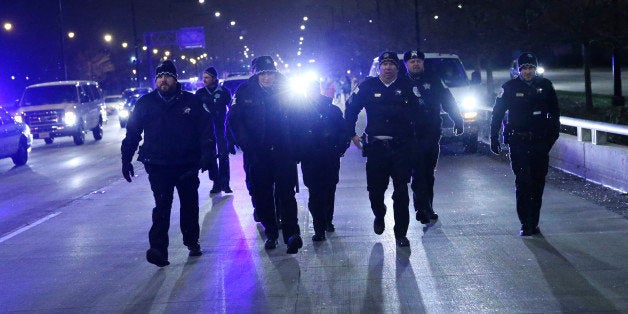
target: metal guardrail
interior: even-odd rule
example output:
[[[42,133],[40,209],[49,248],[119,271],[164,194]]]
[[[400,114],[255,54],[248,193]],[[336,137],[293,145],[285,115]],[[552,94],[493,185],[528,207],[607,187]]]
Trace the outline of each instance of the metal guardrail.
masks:
[[[577,138],[580,142],[589,141],[595,145],[603,144],[607,142],[607,133],[617,134],[621,135],[628,136],[628,126],[587,120],[568,117],[560,117],[560,123],[564,125],[576,127],[577,131]]]
[[[577,131],[577,139],[581,142],[590,142],[595,145],[599,145],[607,143],[607,134],[609,133],[628,136],[628,126],[588,120],[561,116],[559,121],[563,125],[576,127]],[[478,109],[482,111],[492,112],[492,107],[483,106]],[[490,122],[490,113],[488,118]]]

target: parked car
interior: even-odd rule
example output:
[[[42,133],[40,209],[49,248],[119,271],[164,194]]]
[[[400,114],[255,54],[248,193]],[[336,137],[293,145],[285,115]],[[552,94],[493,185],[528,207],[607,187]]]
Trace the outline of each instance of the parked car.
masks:
[[[103,136],[102,126],[107,119],[103,95],[97,83],[93,81],[58,81],[31,85],[26,88],[18,105],[17,114],[30,128],[35,139],[44,139],[47,145],[53,143],[55,137],[72,136],[75,144],[80,145],[84,144],[86,132],[92,131],[95,140],[101,140]]]
[[[125,128],[129,118],[130,114],[134,108],[135,104],[139,98],[143,96],[144,95],[135,94],[126,99],[126,100],[122,107],[118,112],[118,116],[119,122],[121,128]]]
[[[128,88],[123,91],[121,95],[125,102],[129,100],[129,99],[133,97],[138,98],[143,95],[150,93],[153,89],[150,87],[135,87],[133,88]]]
[[[244,74],[240,75],[230,76],[224,79],[219,80],[219,84],[224,87],[228,89],[230,91],[232,98],[240,85],[245,82],[248,81],[252,74]]]
[[[104,101],[105,101],[106,111],[108,115],[110,115],[118,112],[123,106],[125,101],[123,97],[120,95],[114,95],[110,96],[105,96]]]
[[[462,141],[465,152],[472,153],[477,152],[479,127],[478,114],[479,99],[484,99],[484,97],[480,97],[480,89],[476,88],[480,82],[469,79],[460,58],[456,54],[425,53],[425,71],[437,74],[445,85],[452,93],[457,102],[461,114],[464,122],[464,134],[460,136],[455,136],[453,132],[453,122],[445,112],[441,110],[442,126],[441,124],[442,133],[441,144],[456,141]],[[379,64],[377,56],[372,63],[369,75],[373,77],[378,76]],[[399,73],[401,74],[407,72],[402,61]],[[400,60],[403,60],[403,54],[399,52],[398,56]]]
[[[20,166],[26,164],[27,162],[33,139],[29,126],[16,120],[11,114],[0,107],[0,159],[11,157],[15,166]]]
[[[510,78],[513,79],[519,76],[519,66],[518,61],[517,59],[513,60],[513,61],[509,70],[510,74]],[[543,67],[539,65],[536,70],[536,72],[537,76],[542,77],[543,77],[545,71],[544,67]]]

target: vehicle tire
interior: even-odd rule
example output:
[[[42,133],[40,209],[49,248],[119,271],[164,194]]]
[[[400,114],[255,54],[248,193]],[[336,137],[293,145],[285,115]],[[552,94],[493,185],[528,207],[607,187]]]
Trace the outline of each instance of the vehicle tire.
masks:
[[[74,135],[73,134],[73,138],[75,145],[83,145],[85,141],[85,133],[84,133],[82,128],[80,128],[78,132]]]
[[[100,120],[98,125],[93,129],[92,130],[93,136],[96,141],[101,140],[103,137],[103,131],[102,124],[102,120]]]
[[[25,165],[28,159],[28,148],[25,140],[21,138],[19,147],[17,152],[11,157],[15,166],[20,166]]]
[[[54,138],[50,137],[49,138],[45,138],[44,140],[46,144],[52,144],[54,142]]]
[[[465,138],[463,142],[464,148],[465,153],[476,153],[478,148],[478,134],[473,134],[466,138]]]

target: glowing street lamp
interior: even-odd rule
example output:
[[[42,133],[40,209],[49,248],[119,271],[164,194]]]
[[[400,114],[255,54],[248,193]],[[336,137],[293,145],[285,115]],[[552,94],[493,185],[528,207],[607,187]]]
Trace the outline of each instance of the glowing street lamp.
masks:
[[[234,20],[230,21],[230,25],[233,26],[237,25],[236,24],[236,21],[232,21]]]
[[[216,17],[220,17],[221,16],[221,12],[217,11],[214,13],[215,18]]]
[[[3,28],[6,30],[4,31],[11,31],[13,27],[12,23],[8,22],[6,22],[3,24]]]
[[[76,35],[74,32],[70,31],[67,33],[68,38],[73,39]]]
[[[105,34],[103,37],[106,42],[111,42],[112,40],[112,35],[110,34]]]
[[[124,48],[127,48],[128,47],[128,43],[126,42],[124,42],[120,45]]]
[[[300,28],[301,30],[305,30],[306,26],[305,28],[305,25],[301,25]]]
[[[303,21],[308,21],[308,17],[306,16],[304,16],[303,19]]]

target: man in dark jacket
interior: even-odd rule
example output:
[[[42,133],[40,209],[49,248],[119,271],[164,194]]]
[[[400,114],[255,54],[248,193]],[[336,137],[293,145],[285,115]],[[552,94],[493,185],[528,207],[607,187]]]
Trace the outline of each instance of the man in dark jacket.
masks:
[[[218,172],[217,176],[213,181],[213,186],[209,193],[213,194],[219,193],[223,191],[226,193],[232,193],[229,183],[230,179],[229,158],[229,152],[225,130],[226,113],[231,104],[231,100],[230,91],[224,87],[218,85],[217,71],[214,67],[210,67],[205,70],[203,75],[204,87],[196,91],[196,95],[201,99],[204,109],[209,112],[210,116],[209,125],[213,128],[218,149]]]
[[[202,252],[199,242],[199,205],[198,190],[199,184],[198,169],[208,170],[215,158],[215,144],[213,131],[207,124],[209,117],[198,98],[192,94],[181,90],[174,64],[166,59],[156,70],[156,90],[141,97],[136,104],[129,118],[124,139],[121,146],[122,160],[122,174],[127,181],[131,183],[134,171],[131,161],[144,134],[143,144],[139,149],[138,160],[144,164],[155,200],[152,216],[153,223],[149,233],[150,248],[146,254],[147,261],[160,267],[168,265],[168,248],[169,242],[168,233],[174,188],[176,188],[180,199],[180,226],[183,237],[183,244],[188,247],[190,256],[200,256]]]
[[[273,249],[277,247],[278,231],[276,211],[279,211],[283,223],[282,230],[283,239],[287,246],[287,254],[296,254],[303,244],[298,223],[295,189],[297,184],[297,163],[294,157],[290,137],[290,121],[288,114],[290,110],[287,98],[286,79],[277,72],[273,59],[269,56],[260,56],[252,61],[253,76],[238,88],[233,105],[228,114],[228,127],[233,133],[236,143],[242,150],[246,161],[250,192],[258,215],[264,228],[267,239],[264,245],[266,249]],[[275,204],[274,193],[278,199],[278,208]]]
[[[330,232],[336,231],[333,223],[334,205],[336,186],[339,181],[340,158],[349,146],[350,141],[346,134],[346,126],[341,109],[332,104],[332,99],[321,94],[319,82],[308,82],[303,94],[299,96],[295,120],[297,121],[296,142],[304,183],[308,187],[309,193],[308,207],[312,217],[315,234],[311,237],[313,241],[322,241],[326,239],[325,231]]]
[[[433,220],[437,220],[438,216],[433,209],[434,185],[435,178],[434,174],[440,151],[441,125],[442,121],[440,113],[442,108],[454,122],[454,135],[461,135],[464,130],[463,120],[458,107],[452,94],[443,84],[439,77],[425,72],[424,63],[425,55],[421,51],[413,50],[405,52],[404,57],[408,77],[412,83],[413,92],[419,99],[419,109],[416,116],[411,189],[412,187],[414,206],[417,220],[424,224],[428,224]]]
[[[418,105],[418,97],[412,93],[412,87],[407,77],[398,75],[400,61],[395,52],[384,52],[379,57],[379,76],[366,79],[353,92],[346,104],[345,116],[348,131],[354,143],[359,149],[363,149],[363,153],[367,158],[366,168],[367,186],[371,207],[375,217],[373,225],[375,234],[382,234],[385,228],[384,218],[387,209],[384,203],[385,192],[392,177],[394,190],[392,194],[395,225],[394,230],[397,245],[401,247],[409,247],[409,241],[406,236],[409,223],[409,204],[408,185],[411,175],[411,164],[412,142],[414,130],[412,116]],[[366,144],[363,148],[355,131],[358,115],[362,108],[366,110],[367,123],[366,130]]]
[[[549,151],[559,136],[560,124],[559,117],[560,113],[556,93],[551,82],[547,79],[536,76],[537,60],[533,53],[525,52],[518,58],[519,70],[520,75],[504,84],[497,95],[492,113],[491,128],[491,151],[496,154],[500,154],[501,150],[499,139],[499,133],[504,117],[507,111],[507,120],[503,129],[504,142],[509,145],[511,165],[515,175],[516,199],[517,214],[521,223],[520,236],[529,236],[540,233],[539,224],[540,212],[544,187],[549,164]]]

